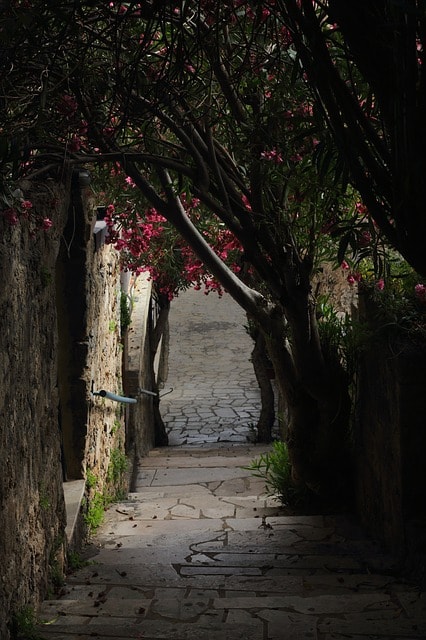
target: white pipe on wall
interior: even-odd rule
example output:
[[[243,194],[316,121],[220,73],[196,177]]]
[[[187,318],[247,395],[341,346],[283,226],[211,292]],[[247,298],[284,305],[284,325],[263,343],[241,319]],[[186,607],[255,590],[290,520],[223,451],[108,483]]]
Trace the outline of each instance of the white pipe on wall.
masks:
[[[133,404],[137,402],[137,399],[123,396],[104,390],[97,391],[99,392],[92,391],[92,394],[95,395],[110,399],[111,400],[117,402],[125,403],[129,404]]]

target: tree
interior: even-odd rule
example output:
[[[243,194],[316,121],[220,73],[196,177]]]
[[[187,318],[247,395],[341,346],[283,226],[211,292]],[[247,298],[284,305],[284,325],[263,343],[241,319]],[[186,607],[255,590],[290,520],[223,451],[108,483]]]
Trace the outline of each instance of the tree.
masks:
[[[290,422],[286,433],[296,479],[321,492],[336,489],[349,470],[346,442],[349,410],[348,378],[335,351],[321,339],[311,279],[323,256],[330,253],[329,238],[323,234],[324,225],[350,205],[332,183],[318,179],[310,159],[321,133],[304,83],[296,78],[293,53],[287,32],[271,11],[247,2],[210,3],[206,2],[167,3],[143,8],[139,3],[93,7],[93,3],[83,3],[55,14],[44,5],[35,22],[42,35],[34,39],[30,27],[23,48],[9,47],[16,59],[48,44],[46,57],[49,74],[44,74],[43,101],[34,94],[10,107],[10,113],[21,118],[31,112],[35,119],[25,131],[32,153],[30,170],[39,172],[62,163],[118,162],[149,205],[173,224],[211,273],[255,321],[266,342],[281,392],[289,408]],[[243,247],[244,267],[238,277],[226,266],[188,215],[180,196],[182,191],[195,198],[231,232]],[[61,36],[61,45],[46,38],[45,26]],[[6,79],[8,84],[16,80],[16,66]],[[40,136],[40,126],[49,123],[49,132]],[[8,147],[3,156],[10,159],[12,149]],[[19,159],[23,160],[22,132]],[[29,86],[25,73],[23,89]],[[19,119],[10,117],[10,126]],[[58,19],[65,27],[57,29]]]
[[[150,362],[152,389],[158,393],[160,388],[153,367],[159,345],[167,329],[171,301],[182,291],[190,287],[200,290],[204,287],[204,293],[216,292],[221,297],[223,292],[220,283],[207,272],[202,262],[185,242],[170,223],[152,207],[146,209],[145,204],[134,184],[118,167],[111,171],[99,171],[97,175],[97,187],[102,186],[101,196],[110,203],[105,209],[104,217],[108,230],[107,242],[111,244],[120,252],[122,268],[136,275],[145,272],[149,273],[156,310],[155,319],[150,332]],[[237,274],[241,269],[242,247],[230,231],[214,216],[208,216],[208,211],[200,212],[197,197],[187,201],[183,193],[181,199],[187,215],[195,218],[204,235],[218,256]],[[260,379],[259,384],[262,394],[262,410],[257,426],[258,439],[262,442],[270,441],[274,418],[274,399],[270,382]],[[159,408],[159,402],[154,401],[154,421],[157,446],[167,444],[168,439]],[[257,376],[263,365],[262,350],[257,339],[256,360],[253,364]],[[269,389],[272,396],[267,404],[264,396]]]
[[[424,117],[426,102],[426,71],[424,63],[426,5],[419,0],[380,0],[376,3],[365,0],[276,0],[275,8],[290,33],[308,83],[313,90],[337,149],[338,160],[346,165],[351,180],[360,193],[372,217],[391,243],[419,274],[426,277],[426,254],[424,250],[426,186],[424,179],[426,167],[426,126]]]

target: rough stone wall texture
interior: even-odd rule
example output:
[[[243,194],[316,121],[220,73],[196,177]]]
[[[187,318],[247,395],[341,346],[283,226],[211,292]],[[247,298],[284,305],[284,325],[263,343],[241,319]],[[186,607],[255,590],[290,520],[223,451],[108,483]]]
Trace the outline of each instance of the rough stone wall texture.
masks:
[[[111,498],[125,488],[127,477],[123,467],[124,463],[125,433],[123,404],[92,394],[103,390],[122,395],[122,367],[123,351],[120,322],[120,299],[121,293],[119,255],[111,246],[97,241],[93,232],[96,218],[96,209],[90,191],[74,187],[71,198],[70,212],[58,261],[57,284],[60,348],[59,370],[60,410],[66,478],[70,480],[84,477],[87,481],[86,492],[86,516],[91,518],[90,512],[93,501]]]
[[[110,246],[105,244],[95,252],[92,245],[88,247],[87,258],[87,330],[88,352],[85,371],[86,390],[89,395],[88,399],[87,430],[84,464],[98,479],[97,491],[101,491],[105,489],[113,494],[125,489],[126,475],[120,475],[118,468],[114,468],[114,453],[124,457],[125,437],[125,406],[110,400],[91,395],[92,384],[95,391],[102,389],[118,394],[123,394],[122,372],[123,346],[121,339],[120,312],[120,267],[118,253]]]
[[[62,546],[65,515],[62,487],[60,444],[58,432],[57,347],[54,273],[60,238],[66,215],[66,191],[46,182],[33,193],[30,185],[23,185],[25,197],[33,202],[39,214],[54,219],[55,225],[47,232],[38,231],[32,236],[32,225],[27,220],[11,228],[0,215],[0,316],[1,320],[0,343],[0,416],[0,635],[3,640],[9,637],[7,627],[10,617],[25,605],[34,607],[45,590],[53,558]]]
[[[382,337],[372,341],[362,355],[358,380],[357,413],[355,436],[357,463],[357,495],[359,512],[370,531],[395,553],[420,557],[420,553],[425,554],[424,535],[426,520],[426,504],[424,498],[424,491],[426,484],[426,466],[423,461],[426,448],[426,397],[424,391],[426,387],[426,344],[406,336],[387,338]],[[363,318],[372,319],[374,311],[361,296],[361,313]]]
[[[48,181],[31,191],[30,183],[23,185],[25,198],[31,199],[40,215],[54,219],[54,226],[47,232],[38,232],[32,237],[29,223],[9,226],[0,214],[0,314],[2,325],[0,336],[0,607],[0,639],[9,640],[12,618],[28,607],[35,610],[55,572],[61,572],[66,552],[65,529],[66,514],[63,491],[63,481],[78,479],[86,480],[85,516],[90,515],[91,504],[97,499],[102,511],[103,500],[127,488],[127,474],[124,466],[125,431],[123,406],[91,393],[103,389],[122,394],[121,370],[123,355],[120,332],[120,271],[117,252],[94,236],[95,208],[90,189],[82,188],[75,178],[62,187]]]
[[[149,331],[151,320],[150,313],[151,283],[146,274],[141,274],[132,285],[132,321],[127,336],[127,346],[124,363],[124,385],[126,394],[133,397],[138,397],[138,403],[128,411],[126,448],[129,454],[137,459],[143,457],[154,445],[155,437],[152,405],[153,401],[151,396],[139,392],[140,389],[152,390],[153,381],[150,366],[150,354]]]

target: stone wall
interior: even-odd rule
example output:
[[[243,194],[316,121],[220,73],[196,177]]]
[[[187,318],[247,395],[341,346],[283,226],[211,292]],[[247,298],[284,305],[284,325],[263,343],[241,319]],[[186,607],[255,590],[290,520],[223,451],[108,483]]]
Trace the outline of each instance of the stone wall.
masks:
[[[54,226],[46,232],[38,231],[33,234],[33,225],[26,220],[12,227],[0,215],[0,313],[1,321],[0,344],[1,377],[0,390],[0,612],[0,637],[6,640],[9,636],[7,626],[14,614],[19,614],[25,606],[34,607],[47,586],[48,577],[55,561],[61,563],[60,552],[63,546],[65,515],[63,495],[60,444],[58,425],[57,350],[55,289],[55,263],[66,215],[67,191],[47,182],[33,193],[30,185],[25,185],[24,197],[33,202],[39,214],[54,219]]]
[[[81,479],[86,481],[83,515],[89,526],[94,527],[108,501],[127,489],[128,477],[125,456],[125,405],[97,395],[102,389],[123,396],[122,367],[124,346],[122,340],[120,304],[121,294],[119,254],[95,234],[96,206],[90,191],[74,184],[71,194],[69,215],[58,259],[56,281],[59,336],[59,356],[58,377],[60,393],[60,412],[65,482]]]
[[[426,521],[426,504],[424,498],[426,483],[426,467],[424,459],[426,448],[426,367],[426,343],[410,336],[396,335],[391,336],[381,333],[371,340],[362,355],[358,380],[357,415],[355,434],[357,465],[357,493],[359,513],[372,534],[383,542],[393,553],[416,557],[420,563],[419,554],[425,555],[424,536]],[[374,332],[374,311],[362,295],[361,314],[370,321],[370,327]]]
[[[126,395],[138,398],[138,403],[130,408],[128,414],[126,434],[126,450],[130,456],[140,460],[154,445],[155,441],[153,413],[153,399],[147,394],[141,393],[139,389],[151,390],[153,383],[150,365],[150,352],[149,333],[151,321],[151,283],[146,274],[141,274],[136,281],[132,280],[131,287],[132,309],[132,322],[128,331],[124,367],[124,386]]]
[[[34,188],[28,183],[23,184],[24,197],[32,200],[39,214],[54,219],[53,228],[33,234],[28,220],[11,227],[0,214],[0,311],[2,322],[0,337],[1,382],[0,387],[0,567],[0,639],[8,640],[15,621],[27,610],[35,610],[51,581],[60,578],[68,548],[64,491],[71,483],[79,483],[85,493],[80,512],[80,521],[95,525],[109,499],[127,489],[131,460],[126,468],[126,418],[129,425],[134,405],[125,406],[92,393],[102,389],[123,395],[122,368],[124,348],[120,325],[120,270],[117,252],[104,243],[96,221],[96,208],[90,188],[82,186],[75,174],[64,186],[48,181]],[[77,544],[76,534],[83,535],[81,526],[75,532],[71,544]],[[142,452],[151,446],[148,434],[147,443],[139,445]],[[144,428],[137,430],[137,437],[144,437]]]

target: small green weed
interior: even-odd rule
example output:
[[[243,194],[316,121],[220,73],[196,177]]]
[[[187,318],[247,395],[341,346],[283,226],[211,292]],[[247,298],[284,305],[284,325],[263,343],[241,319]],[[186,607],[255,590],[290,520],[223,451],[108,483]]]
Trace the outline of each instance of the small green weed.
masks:
[[[89,564],[87,560],[83,560],[81,556],[78,552],[69,549],[67,556],[67,567],[70,572],[76,571],[88,565]]]
[[[294,506],[302,501],[306,494],[304,489],[296,486],[292,481],[291,464],[286,443],[282,441],[274,441],[272,451],[261,455],[257,458],[251,461],[250,465],[245,468],[251,471],[255,477],[262,478],[265,482],[265,487],[268,495],[277,497],[283,505],[290,505]]]
[[[111,450],[110,461],[107,473],[107,479],[111,484],[115,484],[119,483],[123,475],[126,471],[128,467],[128,463],[127,459],[125,455],[119,448]]]
[[[113,426],[111,428],[111,435],[113,435],[122,428],[122,424],[120,420],[114,420]]]
[[[87,503],[87,510],[84,518],[89,531],[89,535],[94,533],[98,529],[102,522],[104,517],[105,510],[108,505],[108,501],[103,494],[99,492],[95,492],[93,496]]]
[[[89,469],[87,469],[86,472],[86,484],[87,488],[91,489],[96,487],[97,483],[98,480],[96,475]]]
[[[54,589],[56,590],[65,585],[65,580],[62,567],[60,565],[57,561],[53,561],[50,566],[50,578]]]
[[[117,321],[115,320],[110,320],[108,326],[109,330],[111,333],[115,333],[117,330]]]
[[[124,474],[127,470],[128,466],[128,461],[124,453],[121,449],[117,448],[111,451],[109,464],[106,476],[107,483],[102,492],[99,490],[98,477],[89,469],[86,470],[86,486],[89,491],[89,497],[86,499],[85,508],[86,506],[84,519],[88,529],[89,536],[95,532],[101,524],[103,520],[105,511],[110,504],[125,497],[125,492],[121,488]]]
[[[25,606],[15,613],[12,618],[10,630],[12,640],[44,640],[38,633],[36,628],[39,621],[33,608],[29,606]]]
[[[127,330],[131,323],[132,301],[130,297],[126,293],[122,291],[121,293],[120,306],[120,319],[121,333],[123,334]]]
[[[64,579],[63,564],[60,560],[64,546],[64,536],[61,534],[54,539],[49,556],[49,565],[50,581],[51,585],[55,591],[64,585]]]

